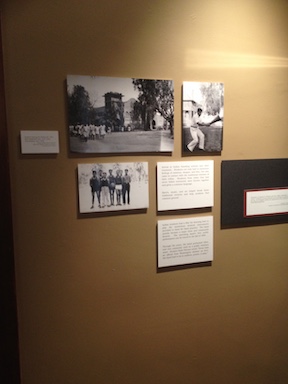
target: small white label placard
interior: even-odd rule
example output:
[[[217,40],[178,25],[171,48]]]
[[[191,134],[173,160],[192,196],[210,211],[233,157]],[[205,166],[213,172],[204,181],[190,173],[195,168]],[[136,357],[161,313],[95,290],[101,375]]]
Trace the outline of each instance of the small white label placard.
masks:
[[[25,131],[20,131],[21,143],[21,154],[52,154],[59,153],[59,131]]]
[[[252,216],[277,215],[276,214],[288,214],[288,187],[280,188],[271,188],[255,190],[244,190],[244,213],[245,217]]]

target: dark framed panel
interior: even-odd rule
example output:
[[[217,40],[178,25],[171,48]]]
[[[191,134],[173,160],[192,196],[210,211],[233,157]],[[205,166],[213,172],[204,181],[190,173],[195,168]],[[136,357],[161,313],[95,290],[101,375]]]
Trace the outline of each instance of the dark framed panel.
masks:
[[[246,203],[245,198],[247,191],[284,190],[288,185],[288,159],[261,159],[257,160],[239,160],[223,161],[221,165],[221,227],[225,228],[275,224],[288,222],[288,214],[284,212],[280,214],[261,214],[248,216],[245,212]]]

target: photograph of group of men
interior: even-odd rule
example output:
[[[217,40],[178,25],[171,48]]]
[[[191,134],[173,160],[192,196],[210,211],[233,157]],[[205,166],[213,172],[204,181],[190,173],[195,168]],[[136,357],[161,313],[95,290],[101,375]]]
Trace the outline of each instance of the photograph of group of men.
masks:
[[[83,213],[107,210],[136,209],[148,207],[148,163],[141,162],[135,163],[78,164],[78,180],[79,198],[80,212]]]
[[[113,174],[113,170],[109,168],[109,172],[108,176],[106,171],[99,170],[98,175],[96,169],[92,170],[92,176],[90,179],[89,184],[91,189],[92,199],[92,204],[91,209],[95,208],[94,207],[95,201],[95,195],[97,198],[97,202],[99,208],[109,207],[115,205],[119,206],[123,204],[130,204],[130,190],[131,176],[129,175],[129,171],[126,167],[124,175],[123,176],[123,171],[119,169],[116,170],[116,175]]]

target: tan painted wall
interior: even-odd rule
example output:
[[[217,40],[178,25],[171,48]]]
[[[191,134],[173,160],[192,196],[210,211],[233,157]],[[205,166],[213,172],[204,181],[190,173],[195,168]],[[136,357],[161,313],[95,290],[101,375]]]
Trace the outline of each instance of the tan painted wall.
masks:
[[[220,230],[220,166],[222,160],[288,157],[288,2],[284,0],[206,0],[149,0],[63,1],[3,0],[2,5],[4,64],[5,74],[13,201],[16,269],[22,377],[24,384],[129,384],[159,384],[288,383],[288,245],[287,224],[224,230]],[[94,156],[72,156],[68,150],[66,110],[65,79],[68,74],[175,79],[175,151],[172,156],[122,156],[123,161],[143,160],[149,162],[150,206],[147,213],[106,217],[78,217],[76,168],[78,163],[96,161]],[[156,273],[156,186],[156,161],[181,160],[181,86],[183,81],[223,81],[225,85],[225,111],[224,148],[221,156],[211,157],[215,162],[215,205],[212,211],[215,225],[215,258],[211,267],[186,269],[167,273]],[[61,151],[58,156],[20,156],[19,131],[24,130],[59,130]],[[178,214],[164,218],[189,217],[196,214]],[[109,162],[112,158],[102,157],[98,161]]]

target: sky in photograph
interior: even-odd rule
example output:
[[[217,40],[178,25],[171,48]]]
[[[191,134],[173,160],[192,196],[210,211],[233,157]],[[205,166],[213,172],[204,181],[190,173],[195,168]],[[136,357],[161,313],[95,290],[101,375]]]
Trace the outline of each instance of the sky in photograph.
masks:
[[[89,94],[91,103],[95,107],[102,107],[105,103],[104,94],[108,92],[118,92],[123,95],[122,102],[128,101],[131,97],[132,98],[138,99],[138,90],[134,90],[134,87],[132,83],[132,78],[125,78],[103,77],[90,76],[74,75],[67,75],[67,89],[70,94],[73,90],[73,85],[80,85],[84,87]]]
[[[183,101],[188,100],[192,100],[196,102],[201,104],[203,100],[202,97],[202,92],[201,94],[200,88],[203,83],[201,82],[183,82]]]

